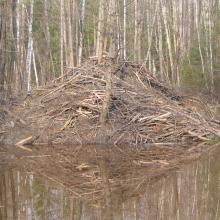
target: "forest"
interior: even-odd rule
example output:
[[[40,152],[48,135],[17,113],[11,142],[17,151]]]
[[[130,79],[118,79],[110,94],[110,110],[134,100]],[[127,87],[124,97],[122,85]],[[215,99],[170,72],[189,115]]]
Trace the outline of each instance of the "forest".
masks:
[[[147,219],[167,220],[171,219],[188,220],[207,220],[220,219],[220,152],[219,148],[220,134],[220,0],[0,0],[0,219],[22,219],[84,220],[93,219],[108,220]]]
[[[88,59],[96,58],[100,64],[102,58],[108,56],[115,60],[133,61],[144,65],[154,75],[176,87],[189,88],[211,94],[215,94],[219,85],[220,49],[220,4],[218,0],[103,0],[0,0],[0,92],[6,96],[24,94],[37,87],[45,85],[57,77],[62,76],[71,67],[78,67]]]
[[[55,144],[68,143],[127,143],[132,144],[167,143],[203,141],[216,141],[220,138],[218,114],[218,94],[220,59],[220,0],[212,0],[89,0],[0,0],[0,101],[3,106],[0,110],[2,123],[0,137],[0,141],[10,139],[9,144],[40,143],[51,143]],[[201,95],[192,97],[187,95],[188,93]]]

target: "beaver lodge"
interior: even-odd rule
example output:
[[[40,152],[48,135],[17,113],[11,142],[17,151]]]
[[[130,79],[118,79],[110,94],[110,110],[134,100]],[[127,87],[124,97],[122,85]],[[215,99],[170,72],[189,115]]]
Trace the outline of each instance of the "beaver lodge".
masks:
[[[220,133],[219,126],[220,122],[206,104],[199,99],[180,95],[171,88],[165,85],[156,78],[142,66],[132,63],[113,64],[109,62],[101,65],[95,64],[92,60],[80,67],[74,68],[67,68],[66,73],[45,87],[41,87],[37,89],[30,95],[16,103],[10,111],[4,108],[1,109],[1,114],[4,118],[5,123],[2,122],[0,138],[2,143],[13,144],[19,143],[24,144],[29,143],[48,144],[118,144],[140,145],[153,144],[187,144],[201,142],[208,142],[219,137]]]

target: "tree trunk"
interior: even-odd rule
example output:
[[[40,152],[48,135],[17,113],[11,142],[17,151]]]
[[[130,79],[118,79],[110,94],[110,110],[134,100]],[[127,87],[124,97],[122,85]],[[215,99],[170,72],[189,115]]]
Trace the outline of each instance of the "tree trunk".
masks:
[[[205,79],[205,81],[207,81],[206,78],[205,70],[204,61],[202,50],[201,45],[200,27],[199,22],[200,18],[199,17],[199,8],[196,0],[195,3],[195,8],[196,12],[195,19],[196,29],[198,41],[199,49],[200,58],[201,60],[202,72]]]
[[[6,52],[5,54],[6,49],[5,46],[6,30],[5,7],[5,3],[4,3],[0,5],[0,91],[1,93],[4,89],[5,75],[5,66],[6,62],[5,57],[6,59]]]
[[[47,81],[52,79],[51,73],[52,71],[51,65],[52,67],[51,60],[51,44],[51,40],[49,24],[48,7],[48,0],[44,0],[44,16],[45,24],[46,46],[47,44],[46,49],[45,69],[44,67],[45,72],[43,73],[42,80],[43,85],[45,85]]]
[[[109,110],[111,105],[112,89],[112,75],[111,71],[106,71],[106,86],[105,97],[103,103],[102,109],[100,117],[100,121],[101,127],[105,126],[106,123],[108,118]]]
[[[68,47],[68,65],[72,67],[74,67],[74,60],[73,43],[73,35],[72,24],[72,20],[71,18],[75,15],[73,11],[73,14],[71,14],[71,8],[72,10],[71,4],[71,0],[68,0],[67,12],[68,14],[68,42],[69,46]]]
[[[99,5],[99,15],[98,20],[97,37],[96,54],[96,55],[98,58],[98,62],[99,64],[102,60],[103,53],[104,39],[104,19],[105,15],[104,17],[105,7],[105,0],[100,0]]]
[[[63,45],[64,41],[64,0],[61,0],[60,3],[60,64],[61,72],[61,76],[63,76],[64,72],[64,49]]]
[[[123,3],[123,10],[124,8],[123,13],[123,59],[126,60],[127,58],[127,41],[126,43],[127,39],[127,0],[124,0]]]
[[[134,18],[135,22],[135,28],[134,26],[135,31],[134,36],[134,60],[138,62],[142,61],[141,60],[141,38],[142,26],[141,13],[140,4],[140,0],[134,0],[135,14]]]
[[[29,19],[28,26],[28,41],[27,54],[26,59],[25,76],[25,88],[27,93],[30,93],[31,91],[31,69],[33,45],[32,27],[33,21],[33,12],[34,2],[35,1],[31,0],[30,5]]]
[[[19,50],[20,48],[19,55],[19,66],[20,82],[24,82],[25,81],[24,77],[25,79],[24,71],[25,73],[25,62],[24,64],[25,56],[25,24],[26,20],[25,11],[25,6],[23,2],[21,0],[21,10],[20,27],[20,34],[19,45],[20,43]],[[23,89],[23,83],[21,83],[21,89]]]
[[[160,75],[163,80],[166,78],[165,75],[164,70],[163,53],[163,40],[162,31],[162,27],[160,18],[158,18],[158,35],[159,35],[158,39],[159,55],[160,71]]]
[[[212,36],[212,29],[213,25],[211,19],[211,5],[208,5],[208,37],[209,53],[209,65],[210,81],[210,86],[211,94],[214,94],[214,80],[213,63],[213,50],[212,45],[213,41]]]
[[[79,46],[79,50],[78,65],[80,66],[82,62],[82,55],[83,49],[84,33],[84,24],[85,8],[85,4],[86,0],[81,0],[81,7],[80,22],[80,33]]]
[[[19,85],[19,63],[20,47],[20,0],[17,0],[16,5],[16,54],[15,71],[15,89],[16,95],[18,95]]]
[[[35,52],[33,48],[32,58],[33,60],[33,65],[35,77],[37,89],[39,86],[39,81],[38,74],[36,66]]]
[[[115,58],[116,56],[116,46],[117,34],[116,32],[117,28],[116,23],[117,25],[116,6],[116,1],[114,0],[110,0],[109,3],[109,32],[110,40],[109,51],[109,55],[111,58]]]
[[[162,13],[164,23],[166,38],[166,40],[168,51],[170,63],[171,73],[171,82],[175,84],[176,82],[176,75],[174,67],[173,55],[171,43],[171,39],[170,32],[167,19],[167,10],[165,6],[165,2],[161,1]]]

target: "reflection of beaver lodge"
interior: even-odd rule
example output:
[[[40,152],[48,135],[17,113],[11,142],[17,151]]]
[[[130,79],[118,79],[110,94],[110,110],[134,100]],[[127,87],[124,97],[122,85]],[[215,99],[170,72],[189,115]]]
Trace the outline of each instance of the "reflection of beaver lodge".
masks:
[[[10,137],[5,134],[5,141],[13,136],[19,130],[19,136],[15,137],[13,141],[17,141],[37,133],[39,137],[35,142],[42,143],[52,143],[56,144],[63,143],[109,143],[122,144],[126,143],[133,144],[164,143],[174,143],[178,142],[187,143],[194,141],[207,141],[219,135],[218,125],[219,123],[213,116],[207,106],[195,98],[191,99],[179,95],[170,88],[164,85],[144,68],[132,63],[120,64],[107,63],[100,65],[89,62],[80,67],[67,69],[63,77],[59,77],[52,83],[46,87],[35,90],[29,100],[14,109],[18,118],[21,118],[26,124],[21,126],[20,120],[14,121],[15,125],[11,130]],[[8,131],[7,122],[3,129]]]
[[[23,158],[18,160],[17,167],[21,166],[22,168],[27,169],[44,177],[54,183],[65,188],[73,197],[78,198],[95,201],[104,201],[110,197],[109,199],[127,199],[132,196],[145,192],[148,184],[158,180],[161,176],[165,176],[171,174],[167,171],[175,170],[180,164],[188,162],[199,157],[198,151],[199,145],[195,151],[189,150],[179,147],[174,148],[167,146],[140,147],[118,146],[110,146],[106,148],[98,145],[86,145],[82,147],[80,146],[74,148],[71,146],[55,146],[52,151],[50,146],[38,146],[37,150],[33,149],[29,156],[26,151],[24,156],[19,149],[16,154],[16,158]],[[109,201],[115,206],[115,201]]]

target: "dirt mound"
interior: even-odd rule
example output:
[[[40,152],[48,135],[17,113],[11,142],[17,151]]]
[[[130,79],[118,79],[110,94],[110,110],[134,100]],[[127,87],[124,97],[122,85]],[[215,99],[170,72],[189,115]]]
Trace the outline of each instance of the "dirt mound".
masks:
[[[101,65],[96,65],[91,62],[87,62],[81,67],[67,69],[63,77],[58,78],[52,83],[46,87],[39,88],[23,100],[11,111],[1,108],[1,112],[5,114],[6,122],[1,127],[0,132],[3,132],[0,137],[4,143],[14,143],[30,136],[32,140],[37,143],[68,144],[78,143],[82,144],[93,143],[135,144],[168,143],[190,143],[194,141],[208,141],[220,136],[219,127],[219,121],[215,119],[208,107],[198,99],[181,96],[172,89],[164,85],[144,68],[132,63],[114,64],[110,63]],[[100,116],[103,111],[103,107],[106,97],[106,80],[109,74],[112,74],[110,104],[108,108],[108,115],[107,122],[104,127],[100,123]]]

